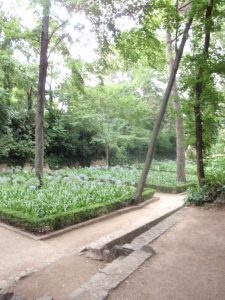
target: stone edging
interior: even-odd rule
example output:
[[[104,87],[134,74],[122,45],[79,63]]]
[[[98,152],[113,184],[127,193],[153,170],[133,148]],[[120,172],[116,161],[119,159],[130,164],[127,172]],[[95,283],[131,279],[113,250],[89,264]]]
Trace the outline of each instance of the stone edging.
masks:
[[[139,236],[135,239],[129,244],[124,245],[124,249],[130,249],[132,253],[124,258],[120,257],[109,264],[103,269],[98,273],[93,276],[89,281],[84,284],[79,288],[73,291],[67,300],[103,300],[107,298],[110,292],[117,287],[129,276],[135,272],[146,260],[152,258],[156,253],[148,244],[159,237],[177,223],[177,216],[169,217],[150,229]]]
[[[170,220],[171,215],[172,215],[178,211],[183,207],[181,206],[174,209],[155,219],[143,223],[130,228],[127,230],[121,230],[109,235],[103,237],[94,242],[91,243],[85,246],[80,250],[80,254],[93,259],[100,260],[104,260],[109,262],[113,260],[112,258],[113,254],[113,248],[118,245],[126,244],[133,240],[137,237],[144,234],[154,228],[158,226],[158,224],[164,224],[166,220]]]

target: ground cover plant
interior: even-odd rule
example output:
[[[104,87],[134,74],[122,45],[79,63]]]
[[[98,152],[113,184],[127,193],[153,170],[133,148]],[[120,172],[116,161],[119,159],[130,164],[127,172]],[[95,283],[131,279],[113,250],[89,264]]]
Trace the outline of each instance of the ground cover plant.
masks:
[[[32,172],[19,171],[14,169],[10,172],[0,175],[0,219],[11,224],[21,227],[34,232],[46,232],[54,230],[86,220],[128,205],[132,202],[135,188],[130,185],[125,185],[122,181],[106,182],[91,179],[85,174],[81,174],[81,169],[67,169],[55,171],[45,174],[45,184],[42,188],[38,188],[38,181]],[[155,190],[148,189],[144,194],[146,198],[151,198]]]
[[[169,172],[176,173],[177,166],[175,161],[173,160],[166,160],[160,161],[154,160],[151,168],[152,170]],[[186,174],[195,175],[196,175],[196,164],[191,161],[186,161],[185,172]]]
[[[141,165],[132,165],[130,166],[125,166],[103,167],[99,167],[81,168],[76,171],[80,176],[86,176],[95,180],[109,181],[121,184],[121,183],[133,185],[135,186],[138,182],[141,172]],[[172,187],[183,186],[185,182],[177,181],[176,176],[176,165],[174,161],[157,162],[155,161],[152,168],[149,173],[147,181],[147,185],[168,186]],[[190,162],[188,165],[187,183],[196,183],[196,177],[193,163],[192,165]]]
[[[110,183],[111,182],[105,183],[93,181],[89,181],[82,179],[77,176],[72,174],[63,176],[59,174],[47,175],[46,178],[46,183],[44,187],[40,189],[36,189],[37,182],[33,175],[29,176],[26,174],[18,174],[18,173],[11,176],[3,177],[1,179],[1,184],[4,183],[4,187],[0,190],[0,208],[8,208],[16,211],[20,211],[28,215],[36,217],[42,217],[68,211],[77,208],[86,207],[93,204],[108,203],[115,199],[131,199],[134,191],[134,187]]]
[[[46,232],[57,229],[92,218],[122,207],[131,203],[133,198],[136,186],[140,177],[141,171],[140,165],[128,165],[126,166],[100,167],[68,168],[45,172],[45,183],[42,188],[38,188],[38,181],[33,172],[24,171],[20,168],[13,168],[9,171],[0,175],[0,219],[31,231]],[[155,193],[151,188],[169,192],[179,192],[187,188],[183,182],[178,182],[176,178],[175,167],[175,162],[170,161],[160,162],[155,161],[149,175],[147,182],[147,191],[145,191],[146,198],[149,198]],[[190,172],[187,176],[187,185],[196,183],[198,177]],[[193,165],[189,163],[189,170],[192,170]]]
[[[188,194],[186,198],[186,205],[194,205],[199,206],[203,205],[207,203],[211,203],[220,198],[221,198],[224,203],[225,197],[225,155],[218,156],[209,158],[206,162],[206,177],[203,186],[196,186],[188,190]]]

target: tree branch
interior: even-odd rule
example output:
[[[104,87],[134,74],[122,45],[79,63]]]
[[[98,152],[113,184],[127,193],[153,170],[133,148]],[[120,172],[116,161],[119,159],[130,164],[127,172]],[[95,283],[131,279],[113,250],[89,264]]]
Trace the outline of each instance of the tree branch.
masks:
[[[191,4],[192,4],[193,1],[191,1],[187,3],[180,7],[179,8],[178,10],[181,11],[182,10]]]
[[[54,35],[59,29],[64,27],[68,22],[68,20],[67,20],[63,22],[57,27],[53,30],[49,37],[49,42],[51,40]]]

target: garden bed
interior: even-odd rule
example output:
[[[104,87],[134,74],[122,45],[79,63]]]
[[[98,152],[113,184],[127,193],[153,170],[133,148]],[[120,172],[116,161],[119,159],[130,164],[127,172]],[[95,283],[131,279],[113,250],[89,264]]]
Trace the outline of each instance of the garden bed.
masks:
[[[33,173],[13,170],[0,176],[0,221],[8,223],[32,232],[40,233],[44,233],[53,231],[97,217],[132,204],[132,200],[141,172],[134,166],[124,167],[116,166],[111,168],[103,167],[99,167],[63,169],[46,173],[44,177],[44,185],[41,189],[37,189],[38,182]],[[191,175],[187,176],[188,183],[184,184],[176,181],[176,174],[171,174],[167,172],[151,170],[146,183],[148,190],[143,192],[143,198],[148,199],[153,196],[154,192],[152,188],[162,192],[175,193],[179,193],[194,185],[196,176]]]
[[[45,233],[56,230],[75,224],[106,214],[115,210],[132,204],[132,200],[135,189],[134,187],[121,184],[108,182],[104,183],[97,181],[90,181],[85,177],[74,174],[73,170],[67,170],[50,174],[45,176],[45,185],[40,189],[36,189],[37,183],[34,174],[21,172],[9,174],[1,177],[2,186],[0,190],[0,220],[7,223],[35,233]],[[144,192],[144,198],[151,198],[155,192],[151,189]]]
[[[38,217],[27,215],[20,211],[15,211],[8,209],[0,208],[0,220],[6,223],[14,226],[19,227],[30,232],[41,234],[45,234],[49,232],[57,230],[79,223],[98,217],[104,215],[121,208],[127,207],[133,205],[133,199],[120,198],[107,203],[94,204],[87,207],[83,207],[68,211],[43,217]],[[151,189],[144,189],[142,201],[144,201],[153,197],[155,190]]]

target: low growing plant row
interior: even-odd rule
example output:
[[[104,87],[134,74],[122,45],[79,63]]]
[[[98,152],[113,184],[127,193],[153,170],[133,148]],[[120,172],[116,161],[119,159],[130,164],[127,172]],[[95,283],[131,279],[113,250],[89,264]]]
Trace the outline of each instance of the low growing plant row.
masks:
[[[129,185],[125,185],[121,183],[105,182],[91,180],[85,175],[79,175],[73,170],[60,171],[45,175],[45,185],[40,189],[37,188],[37,181],[33,174],[22,172],[10,173],[0,177],[0,219],[13,225],[18,226],[30,231],[42,233],[58,229],[90,219],[131,204],[135,188]],[[151,198],[155,191],[150,189],[144,192],[147,198]]]

